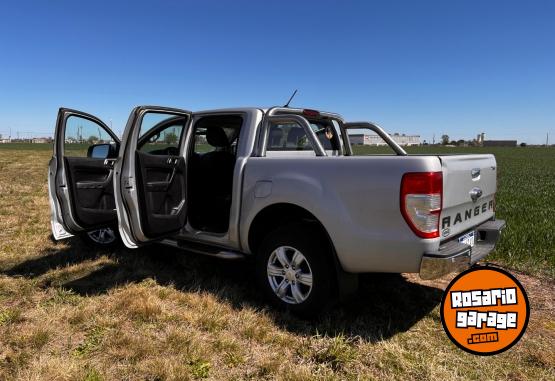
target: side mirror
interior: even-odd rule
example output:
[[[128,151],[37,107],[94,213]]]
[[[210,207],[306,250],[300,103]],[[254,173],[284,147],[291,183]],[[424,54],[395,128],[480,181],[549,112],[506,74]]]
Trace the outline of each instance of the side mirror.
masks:
[[[112,150],[112,148],[110,144],[96,144],[88,147],[87,156],[87,157],[92,158],[105,159],[109,157]]]

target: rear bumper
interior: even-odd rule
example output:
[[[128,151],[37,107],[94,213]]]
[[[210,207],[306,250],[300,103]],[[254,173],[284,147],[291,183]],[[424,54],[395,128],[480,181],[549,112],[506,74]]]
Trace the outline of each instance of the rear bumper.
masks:
[[[505,220],[490,220],[476,227],[475,243],[473,247],[459,242],[455,239],[441,245],[438,251],[433,253],[425,253],[422,258],[419,275],[423,279],[435,279],[452,272],[459,272],[468,268],[489,254],[494,249],[496,244],[500,237],[502,229],[505,227]]]

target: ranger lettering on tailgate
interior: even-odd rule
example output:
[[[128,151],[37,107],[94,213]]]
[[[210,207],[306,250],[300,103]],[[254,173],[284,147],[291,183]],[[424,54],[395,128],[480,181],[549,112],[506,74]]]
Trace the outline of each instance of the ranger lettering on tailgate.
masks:
[[[469,220],[474,217],[478,216],[481,214],[494,209],[494,201],[493,199],[488,202],[485,202],[480,205],[468,209],[463,212],[457,212],[452,222],[451,216],[447,216],[442,219],[442,229],[448,228],[452,225],[456,225],[458,223]]]

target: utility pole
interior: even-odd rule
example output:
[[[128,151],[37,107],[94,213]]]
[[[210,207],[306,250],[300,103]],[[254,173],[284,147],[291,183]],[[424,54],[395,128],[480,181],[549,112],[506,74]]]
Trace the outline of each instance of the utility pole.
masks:
[[[546,147],[548,147],[549,141],[549,133],[547,133],[546,136]]]
[[[431,144],[435,145],[435,132],[433,135],[433,143]]]

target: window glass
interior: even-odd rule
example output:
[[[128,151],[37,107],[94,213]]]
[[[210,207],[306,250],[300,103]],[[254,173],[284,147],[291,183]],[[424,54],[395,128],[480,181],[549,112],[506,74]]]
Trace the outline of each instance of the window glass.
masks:
[[[238,140],[241,127],[243,123],[243,117],[236,115],[215,115],[211,116],[206,116],[200,119],[195,123],[194,130],[194,142],[193,153],[201,155],[209,152],[218,151],[223,151],[235,154],[237,149]]]
[[[310,125],[313,131],[314,131],[322,146],[326,151],[339,151],[340,147],[339,136],[337,136],[336,129],[334,125],[331,121],[327,120],[328,121],[311,121]]]
[[[64,155],[74,157],[86,157],[90,147],[99,144],[110,144],[115,145],[115,142],[105,128],[99,124],[88,119],[76,115],[72,115],[67,118],[65,131],[64,144]]]
[[[188,121],[188,117],[186,116],[164,113],[157,113],[151,112],[145,114],[142,120],[137,150],[155,155],[178,155],[181,139]]]
[[[295,123],[289,124],[271,124],[268,134],[268,141],[266,149],[268,151],[314,151],[311,143],[303,127]]]
[[[206,128],[198,128],[195,130],[194,141],[194,152],[197,153],[205,153],[214,151],[216,148],[208,143],[206,137]]]

